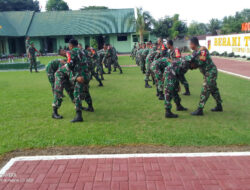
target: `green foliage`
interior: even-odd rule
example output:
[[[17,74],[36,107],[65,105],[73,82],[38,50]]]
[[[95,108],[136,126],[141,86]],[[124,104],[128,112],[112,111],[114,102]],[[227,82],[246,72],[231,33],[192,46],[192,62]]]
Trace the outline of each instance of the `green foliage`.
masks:
[[[166,17],[155,22],[154,23],[154,28],[152,31],[152,33],[158,37],[175,39],[178,38],[182,38],[187,34],[187,30],[188,30],[186,25],[183,21],[179,20],[179,15],[177,14],[172,17]]]
[[[210,54],[213,56],[219,56],[220,54],[216,51],[214,51]]]
[[[84,7],[83,7],[79,10],[104,10],[109,8],[105,6],[86,6]]]
[[[144,12],[142,8],[137,8],[136,11],[137,17],[135,23],[136,21],[136,30],[140,37],[140,42],[143,43],[144,41],[144,37],[143,37],[146,31],[150,31],[151,29],[151,27],[154,21],[153,17],[151,16],[149,12],[145,11]],[[133,22],[132,20],[131,22]]]
[[[0,11],[25,11],[29,10],[30,11],[34,11],[38,12],[40,11],[39,2],[38,0],[0,0]]]
[[[223,18],[221,32],[222,34],[239,33],[241,32],[241,24],[244,22],[249,22],[250,20],[250,9],[245,9],[240,12],[235,12],[237,13],[233,16],[227,16]]]
[[[207,34],[208,30],[206,24],[202,23],[199,23],[194,21],[189,25],[188,30],[188,35],[191,36],[203,35]]]
[[[58,11],[69,10],[69,6],[68,5],[65,1],[61,0],[48,0],[46,6],[46,10],[49,11]]]
[[[221,27],[221,21],[217,19],[211,19],[209,22],[208,26],[207,24],[208,30],[212,35],[217,35],[218,33],[218,31]]]
[[[94,48],[94,49],[98,49],[98,43],[96,39],[95,38],[91,38],[90,41],[90,46]]]
[[[234,55],[235,57],[234,52],[230,53],[229,52],[228,57],[234,57]]]

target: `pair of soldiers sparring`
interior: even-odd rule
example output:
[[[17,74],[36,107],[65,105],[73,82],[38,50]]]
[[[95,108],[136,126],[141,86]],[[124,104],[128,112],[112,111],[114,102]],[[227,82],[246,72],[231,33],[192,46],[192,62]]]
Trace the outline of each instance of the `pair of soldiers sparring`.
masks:
[[[67,60],[64,65],[64,61],[56,61],[48,65],[46,69],[48,76],[50,82],[53,83],[53,79],[55,84],[51,84],[53,90],[53,94],[54,98],[52,106],[53,110],[52,118],[57,119],[62,119],[63,117],[58,114],[58,110],[62,104],[63,90],[65,88],[75,106],[76,112],[76,116],[71,122],[83,122],[82,113],[82,109],[93,112],[94,110],[92,104],[92,99],[89,92],[89,82],[90,78],[89,73],[87,62],[87,57],[83,53],[78,47],[78,40],[70,40],[69,45],[69,49],[70,51],[66,53]],[[82,108],[82,100],[86,101],[88,105],[88,108]],[[65,55],[62,52],[61,55]],[[51,73],[55,72],[54,75]]]
[[[103,86],[102,80],[104,80],[103,75],[103,70],[101,73],[101,78],[100,80],[99,74],[96,70],[96,68],[99,68],[101,63],[100,64],[99,58],[95,50],[88,45],[86,45],[84,51],[81,44],[78,45],[79,48],[86,57],[88,68],[90,76],[90,78],[91,80],[93,76],[99,84],[100,87]]]
[[[102,64],[104,65],[106,65],[104,66],[108,68],[108,74],[111,74],[111,66],[113,63],[114,68],[113,72],[116,72],[117,67],[120,71],[120,75],[121,74],[123,73],[122,69],[119,64],[118,62],[118,58],[116,49],[109,44],[104,44],[104,49],[103,47],[104,55],[102,60]]]
[[[167,118],[177,118],[178,115],[171,113],[172,104],[171,106],[171,100],[174,99],[177,107],[177,111],[186,111],[187,109],[183,107],[180,103],[181,101],[178,92],[180,76],[187,72],[189,68],[190,69],[197,69],[199,68],[204,77],[204,81],[201,93],[199,105],[197,110],[191,113],[192,115],[197,116],[202,116],[204,107],[211,93],[217,104],[211,111],[216,112],[222,112],[223,110],[222,106],[222,102],[218,87],[216,82],[218,73],[217,68],[213,62],[210,55],[208,50],[204,47],[200,47],[198,39],[194,36],[190,41],[190,47],[193,51],[192,55],[180,59],[176,61],[173,61],[167,64],[164,71],[164,82],[165,98],[164,96],[165,102],[165,111],[166,109],[165,116]]]

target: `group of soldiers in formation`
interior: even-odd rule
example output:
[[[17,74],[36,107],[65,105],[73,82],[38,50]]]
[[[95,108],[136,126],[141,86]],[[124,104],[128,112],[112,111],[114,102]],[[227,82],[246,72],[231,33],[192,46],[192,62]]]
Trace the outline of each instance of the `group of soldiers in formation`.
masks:
[[[66,60],[54,60],[49,63],[46,68],[46,72],[51,85],[54,98],[52,106],[53,108],[52,118],[57,119],[62,119],[63,117],[57,113],[62,103],[63,99],[63,90],[65,89],[71,100],[75,105],[76,112],[76,116],[71,122],[83,122],[82,110],[92,112],[94,112],[91,96],[89,90],[89,82],[93,77],[99,82],[99,86],[102,87],[103,86],[104,74],[106,74],[104,71],[103,64],[108,70],[107,74],[111,74],[112,64],[114,68],[114,73],[118,68],[121,74],[123,73],[118,61],[117,53],[114,47],[108,44],[105,44],[103,49],[98,51],[91,47],[86,45],[84,50],[80,43],[76,40],[73,39],[69,41],[69,51],[60,49],[58,54],[66,58]],[[82,99],[87,103],[88,107],[82,107]]]
[[[149,85],[150,75],[153,83],[156,87],[157,92],[156,94],[160,100],[164,100],[165,104],[165,118],[176,118],[179,116],[171,111],[172,106],[171,101],[173,99],[176,105],[176,111],[188,111],[181,103],[181,99],[179,95],[180,87],[180,83],[184,85],[185,91],[184,95],[190,96],[189,84],[186,79],[185,75],[189,69],[193,70],[199,68],[204,78],[203,86],[201,92],[199,105],[197,110],[191,113],[193,116],[202,116],[204,107],[211,93],[217,104],[211,111],[216,112],[221,112],[223,111],[220,93],[216,82],[218,74],[217,68],[211,58],[209,51],[204,47],[200,47],[198,38],[194,37],[190,41],[190,47],[193,51],[193,54],[182,57],[181,52],[178,48],[175,48],[172,40],[168,40],[166,46],[161,38],[158,39],[157,43],[148,42],[146,43],[135,45],[131,53],[131,57],[135,60],[137,65],[140,66],[142,73],[145,74],[145,88],[153,88]]]

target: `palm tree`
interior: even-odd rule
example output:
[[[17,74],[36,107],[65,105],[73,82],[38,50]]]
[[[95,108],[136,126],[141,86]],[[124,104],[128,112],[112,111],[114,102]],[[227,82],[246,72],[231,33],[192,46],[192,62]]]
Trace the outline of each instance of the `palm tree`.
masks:
[[[136,8],[137,15],[136,22],[136,30],[140,37],[140,43],[143,43],[144,41],[144,33],[147,31],[149,31],[152,24],[154,20],[153,19],[149,12],[145,11],[144,12],[142,8]]]

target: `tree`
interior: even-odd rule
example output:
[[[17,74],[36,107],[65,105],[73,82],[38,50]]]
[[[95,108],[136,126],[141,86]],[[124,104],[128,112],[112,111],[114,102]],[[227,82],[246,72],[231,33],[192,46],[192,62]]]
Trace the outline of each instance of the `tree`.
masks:
[[[241,24],[245,22],[249,22],[250,20],[250,9],[244,9],[244,10],[240,12],[236,12],[235,16],[231,16],[225,17],[223,18],[221,32],[224,34],[236,33],[240,33],[241,31]]]
[[[105,6],[86,6],[88,7],[83,7],[79,10],[97,10],[95,9],[100,10],[104,10],[109,8]]]
[[[199,23],[194,21],[189,25],[188,30],[188,35],[191,36],[203,35],[207,34],[208,30],[206,24],[202,23]]]
[[[39,1],[35,0],[0,0],[0,11],[33,11],[40,12]]]
[[[208,31],[213,35],[217,35],[218,33],[217,32],[220,28],[221,30],[221,23],[218,19],[214,19],[214,18],[210,20],[208,26],[207,24],[208,28]]]
[[[46,10],[49,11],[60,11],[67,10],[65,11],[69,10],[69,6],[68,5],[65,1],[61,0],[48,0],[47,4],[46,5]]]
[[[165,16],[167,17],[164,18],[159,20],[154,23],[154,28],[152,32],[152,33],[158,37],[165,38],[170,38],[174,39],[178,38],[182,38],[186,35],[187,31],[187,27],[186,25],[183,21],[179,20],[179,15],[177,14],[172,17]]]
[[[150,14],[149,12],[141,10],[143,9],[141,8],[137,8],[136,11],[137,15],[136,22],[136,30],[140,37],[140,42],[143,43],[144,41],[144,35],[146,31],[150,31],[151,29],[152,24],[154,19],[153,18]]]

